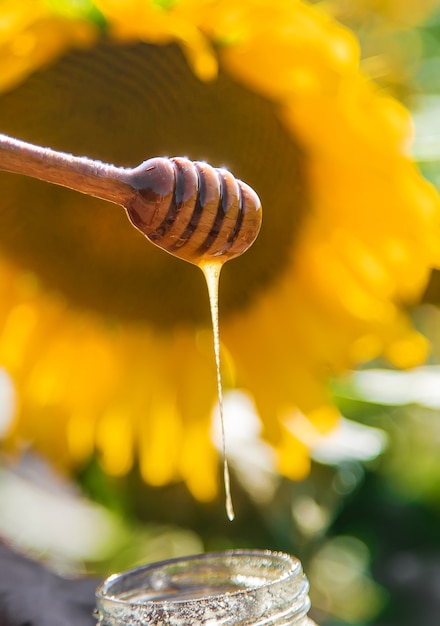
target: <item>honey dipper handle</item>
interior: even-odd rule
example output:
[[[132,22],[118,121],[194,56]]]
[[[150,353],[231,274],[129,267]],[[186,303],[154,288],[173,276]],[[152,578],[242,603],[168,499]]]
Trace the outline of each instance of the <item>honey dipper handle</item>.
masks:
[[[79,157],[45,148],[21,141],[0,133],[0,170],[21,174],[73,189],[80,192],[123,205],[133,193],[132,187],[125,182],[125,178],[130,170],[103,163],[86,157]]]

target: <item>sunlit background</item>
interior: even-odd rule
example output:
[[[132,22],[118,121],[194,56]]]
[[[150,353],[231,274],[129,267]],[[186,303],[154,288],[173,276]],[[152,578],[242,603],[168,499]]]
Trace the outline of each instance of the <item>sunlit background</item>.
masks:
[[[89,457],[70,473],[58,472],[47,458],[24,444],[19,458],[6,446],[0,457],[0,535],[13,545],[66,575],[104,575],[143,563],[181,555],[237,547],[269,548],[293,553],[301,559],[310,582],[314,618],[321,626],[366,625],[385,626],[438,626],[440,605],[440,280],[435,272],[421,301],[409,311],[414,327],[429,341],[430,351],[426,361],[414,369],[396,370],[380,356],[329,380],[330,392],[341,418],[329,435],[316,433],[312,424],[304,425],[305,438],[310,427],[311,472],[305,479],[294,481],[280,474],[274,449],[262,438],[262,428],[251,393],[229,384],[225,394],[225,431],[236,520],[231,524],[226,519],[222,488],[213,500],[199,501],[180,479],[157,487],[144,481],[135,467],[122,476],[106,474],[97,454]],[[361,47],[361,69],[387,93],[401,101],[412,113],[416,132],[411,151],[424,176],[440,190],[440,2],[421,2],[328,0],[316,6],[349,27],[359,39]],[[0,437],[6,437],[21,396],[5,368],[0,371]],[[212,408],[211,441],[221,454],[221,432],[217,405]],[[266,377],[275,377],[277,364],[268,364]],[[258,337],[255,342],[255,356],[259,349]]]

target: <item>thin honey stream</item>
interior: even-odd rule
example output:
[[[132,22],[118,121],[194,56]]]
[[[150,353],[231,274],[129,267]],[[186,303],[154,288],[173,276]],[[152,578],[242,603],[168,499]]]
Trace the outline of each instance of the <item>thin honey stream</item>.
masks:
[[[216,365],[218,398],[221,426],[223,466],[226,512],[229,520],[233,521],[235,517],[230,486],[230,477],[226,451],[226,439],[224,419],[223,396],[223,391],[221,371],[220,341],[219,328],[218,299],[218,289],[220,272],[222,267],[222,263],[218,261],[216,262],[205,262],[200,264],[206,280],[209,297],[212,322],[214,347]]]

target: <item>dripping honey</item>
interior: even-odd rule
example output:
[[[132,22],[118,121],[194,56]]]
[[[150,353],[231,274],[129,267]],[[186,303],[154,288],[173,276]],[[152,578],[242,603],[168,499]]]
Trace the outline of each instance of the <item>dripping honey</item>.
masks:
[[[224,473],[227,516],[232,520],[234,516],[230,491],[224,427],[218,313],[218,284],[221,267],[225,262],[239,256],[250,247],[258,235],[261,224],[261,203],[255,191],[223,168],[214,168],[204,162],[193,162],[186,158],[152,158],[133,168],[123,168],[37,146],[0,134],[0,170],[22,174],[76,190],[123,206],[132,224],[154,244],[171,254],[199,266],[205,275],[208,288],[213,328],[218,394],[222,428]]]
[[[230,478],[226,450],[226,440],[224,420],[223,397],[223,393],[221,371],[220,346],[219,321],[218,308],[218,288],[220,272],[222,267],[222,262],[212,262],[208,263],[201,263],[200,266],[205,276],[208,289],[212,321],[216,367],[218,397],[220,416],[222,440],[223,466],[226,512],[229,520],[233,521],[235,517],[230,486]]]
[[[173,255],[199,266],[203,271],[208,289],[213,331],[218,397],[222,435],[223,469],[227,516],[232,521],[235,517],[231,496],[229,471],[226,452],[226,440],[224,422],[220,351],[218,303],[218,288],[220,272],[223,264],[245,252],[255,240],[261,225],[261,205],[258,197],[248,185],[236,179],[226,170],[213,168],[207,163],[190,161],[183,158],[168,159],[151,159],[132,171],[131,183],[138,191],[134,201],[126,208],[131,222],[155,244]]]

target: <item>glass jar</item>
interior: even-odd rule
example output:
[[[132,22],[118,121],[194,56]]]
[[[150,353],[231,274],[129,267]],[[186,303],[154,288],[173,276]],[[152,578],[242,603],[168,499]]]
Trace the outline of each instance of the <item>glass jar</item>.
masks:
[[[273,625],[296,626],[315,626],[307,616],[310,605],[308,594],[309,586],[300,562],[295,558],[281,552],[235,550],[227,552],[206,554],[169,560],[149,565],[111,576],[97,588],[97,614],[100,626],[190,626],[194,625],[215,626]]]

